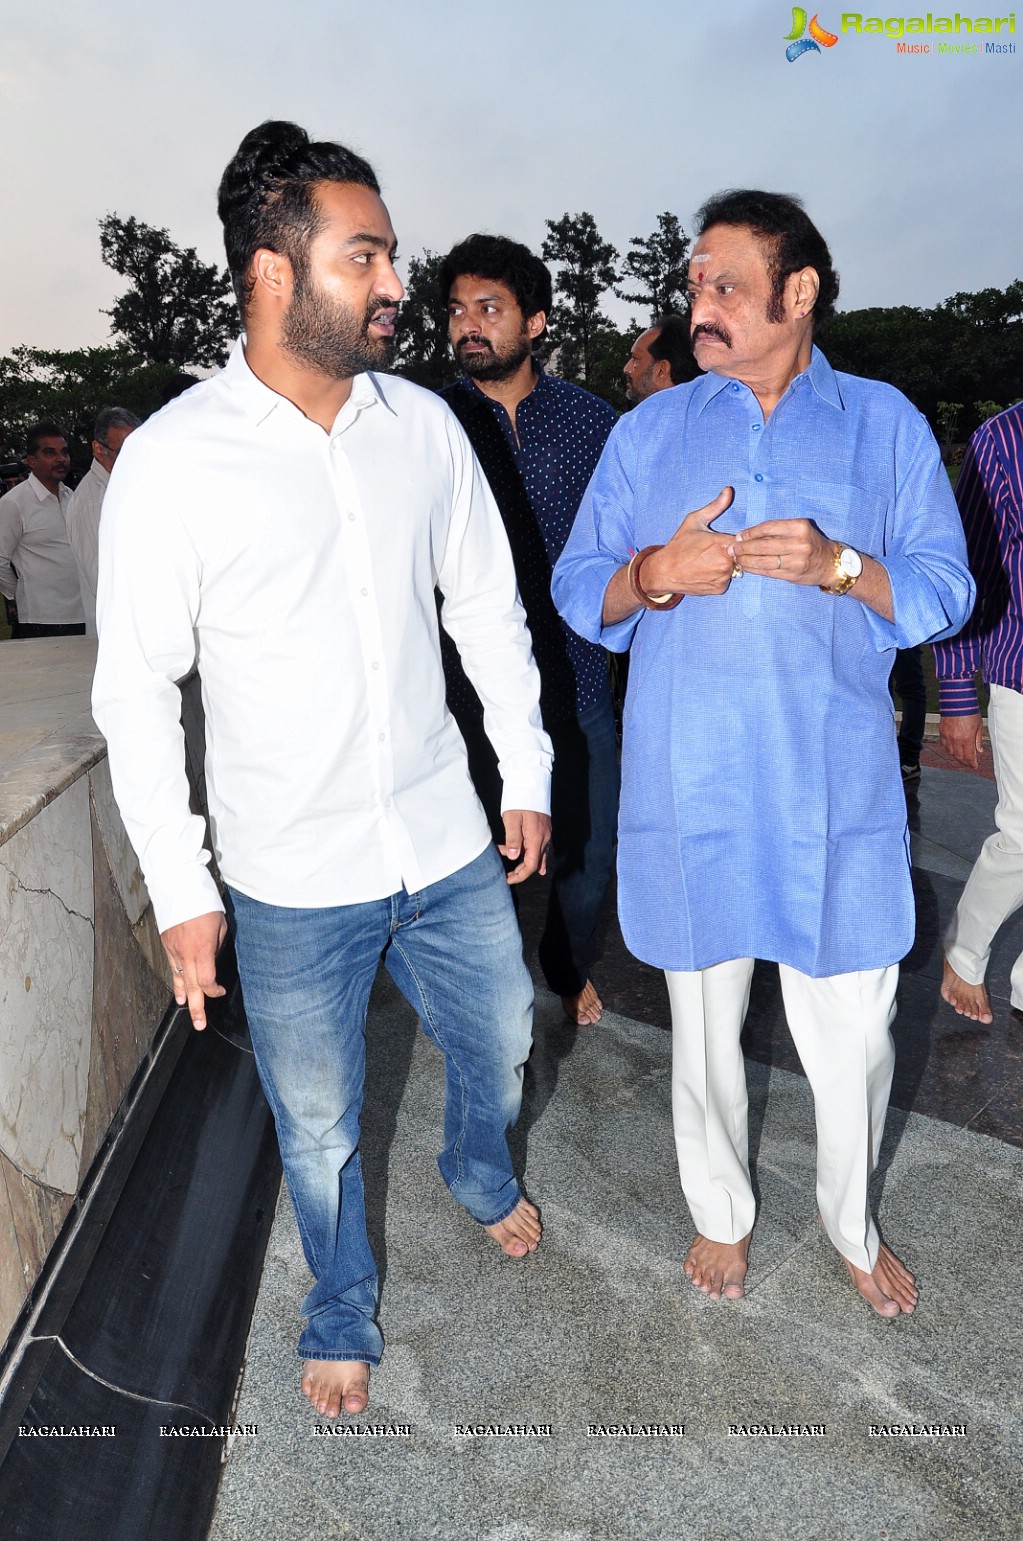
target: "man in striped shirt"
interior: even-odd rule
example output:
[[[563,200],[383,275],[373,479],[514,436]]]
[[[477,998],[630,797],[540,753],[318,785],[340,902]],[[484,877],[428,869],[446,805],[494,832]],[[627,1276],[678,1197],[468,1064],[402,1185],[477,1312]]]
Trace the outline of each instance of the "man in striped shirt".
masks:
[[[978,669],[990,688],[988,722],[998,794],[995,832],[987,839],[965,887],[945,938],[945,960],[941,994],[959,1014],[985,1024],[993,1020],[984,978],[994,936],[1005,920],[1023,905],[1023,405],[1019,403],[984,423],[971,438],[956,489],[979,598],[969,622],[955,638],[934,645],[939,691],[941,741],[946,751],[967,767],[976,769],[983,736],[976,682]],[[1023,953],[1010,973],[1012,1008],[1023,1011]]]

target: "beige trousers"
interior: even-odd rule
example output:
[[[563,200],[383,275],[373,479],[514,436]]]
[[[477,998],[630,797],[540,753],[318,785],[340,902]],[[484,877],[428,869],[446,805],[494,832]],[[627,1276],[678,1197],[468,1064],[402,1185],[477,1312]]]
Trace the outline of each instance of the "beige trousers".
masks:
[[[817,1134],[817,1203],[828,1234],[840,1254],[859,1268],[869,1272],[877,1261],[879,1237],[869,1209],[868,1185],[879,1156],[894,1066],[890,1028],[894,1019],[898,966],[813,979],[786,965],[778,965],[788,1024],[814,1097]],[[746,1076],[739,1039],[749,1000],[754,959],[736,959],[696,972],[666,972],[673,1024],[672,1098],[674,1130],[682,1187],[698,1231],[714,1241],[735,1242],[750,1233],[756,1209],[749,1177]]]
[[[995,813],[996,830],[984,844],[966,884],[945,938],[945,953],[954,971],[969,984],[983,984],[994,937],[1003,923],[1023,905],[1023,694],[1003,686],[991,685],[988,719],[998,797]],[[1023,953],[1015,960],[1010,977],[1012,1007],[1023,1008]]]

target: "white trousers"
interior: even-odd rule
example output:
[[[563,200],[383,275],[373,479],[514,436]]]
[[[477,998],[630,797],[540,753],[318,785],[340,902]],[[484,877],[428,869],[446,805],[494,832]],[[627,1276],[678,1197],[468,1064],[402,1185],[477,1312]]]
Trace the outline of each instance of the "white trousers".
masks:
[[[879,1156],[894,1066],[894,1050],[890,1030],[895,1015],[898,966],[815,979],[779,964],[782,994],[789,1027],[814,1097],[817,1134],[817,1202],[827,1233],[840,1254],[862,1270],[871,1271],[878,1259],[879,1237],[869,1209],[868,1185]],[[714,1241],[735,1242],[747,1235],[754,1225],[755,1205],[749,1174],[745,1067],[739,1039],[749,1000],[754,959],[736,959],[696,972],[666,972],[673,1027],[672,1107],[675,1139],[683,1191],[698,1231]]]
[[[953,969],[969,984],[983,983],[994,937],[1004,921],[1023,905],[1023,695],[1012,689],[992,684],[988,718],[998,796],[995,813],[996,831],[987,839],[970,874],[945,938],[945,953]],[[1016,960],[1010,976],[1012,1006],[1023,1009],[1023,953]]]

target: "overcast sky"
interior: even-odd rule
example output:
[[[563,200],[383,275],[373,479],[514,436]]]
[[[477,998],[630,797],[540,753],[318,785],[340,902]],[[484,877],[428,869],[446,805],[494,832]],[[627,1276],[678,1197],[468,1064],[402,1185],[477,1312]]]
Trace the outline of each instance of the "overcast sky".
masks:
[[[114,0],[79,6],[47,0],[5,0],[0,63],[0,141],[4,148],[0,353],[18,343],[69,349],[108,342],[107,307],[124,284],[100,262],[97,221],[107,211],[164,226],[208,261],[224,262],[214,195],[221,171],[245,132],[266,117],[292,117],[317,136],[342,139],[374,163],[406,258],[427,247],[442,250],[474,229],[496,230],[540,247],[546,218],[588,209],[603,235],[624,251],[631,236],[649,234],[660,210],[674,210],[688,230],[699,202],[724,186],[751,185],[799,194],[827,238],[842,277],[841,307],[934,303],[956,291],[1006,285],[1023,274],[1020,211],[1023,79],[1022,52],[1000,56],[901,56],[890,38],[842,35],[834,47],[787,62],[785,38],[793,26],[791,6],[764,0],[698,6],[685,0],[526,0],[496,6],[483,0],[398,0],[376,5],[340,0],[181,0],[169,6]],[[841,11],[821,10],[820,24],[838,34]]]

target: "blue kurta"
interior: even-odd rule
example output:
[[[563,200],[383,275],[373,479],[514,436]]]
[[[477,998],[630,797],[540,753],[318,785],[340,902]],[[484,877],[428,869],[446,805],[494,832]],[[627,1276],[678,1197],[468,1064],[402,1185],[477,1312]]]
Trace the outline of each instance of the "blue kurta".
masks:
[[[619,909],[624,938],[635,955],[661,968],[690,971],[742,956],[781,961],[816,978],[900,961],[913,943],[914,921],[907,822],[888,684],[895,649],[956,633],[970,612],[974,595],[957,508],[933,437],[922,415],[892,386],[834,372],[816,347],[809,368],[793,382],[766,422],[750,388],[714,374],[654,395],[620,421],[607,443],[554,576],[553,593],[561,614],[583,637],[632,656],[625,714],[619,844]],[[896,622],[887,622],[854,598],[747,573],[720,596],[688,597],[670,613],[641,612],[612,627],[600,623],[606,584],[634,550],[669,539],[687,513],[710,502],[728,484],[736,500],[713,528],[733,533],[770,519],[808,517],[825,535],[876,557],[890,574]]]

